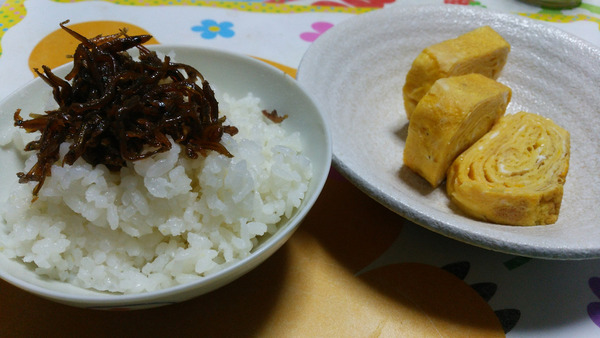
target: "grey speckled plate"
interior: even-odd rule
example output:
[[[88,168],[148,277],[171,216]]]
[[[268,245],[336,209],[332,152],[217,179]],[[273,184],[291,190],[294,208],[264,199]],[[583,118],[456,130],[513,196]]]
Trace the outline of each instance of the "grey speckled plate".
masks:
[[[338,24],[315,41],[302,59],[298,73],[299,82],[315,97],[332,122],[334,166],[364,192],[393,211],[435,232],[478,246],[511,254],[552,259],[587,259],[600,257],[600,92],[600,49],[569,34],[539,22],[517,16],[461,6],[412,7],[393,7],[361,15]],[[442,188],[434,189],[401,163],[408,122],[405,116],[401,91],[407,73],[415,57],[428,45],[455,37],[483,25],[490,25],[513,46],[499,81],[512,88],[513,96],[507,114],[523,110],[549,117],[571,132],[571,159],[560,216],[556,224],[544,226],[516,227],[476,221],[463,215],[453,207]]]

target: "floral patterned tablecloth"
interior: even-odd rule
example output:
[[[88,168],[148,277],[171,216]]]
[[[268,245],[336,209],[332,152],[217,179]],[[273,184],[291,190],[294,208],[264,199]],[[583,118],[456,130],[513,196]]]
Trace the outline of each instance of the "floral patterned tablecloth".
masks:
[[[560,337],[564,336],[583,337],[600,336],[600,264],[597,260],[581,261],[551,261],[512,256],[484,250],[437,235],[395,215],[359,191],[333,170],[321,197],[298,231],[286,245],[271,258],[252,272],[219,290],[190,301],[149,310],[129,311],[103,311],[73,308],[44,300],[0,281],[0,336],[64,336],[165,335],[169,334],[223,336],[384,336],[394,330],[417,336],[491,335]],[[34,78],[31,68],[42,65],[59,66],[73,47],[61,39],[58,23],[67,19],[84,35],[103,33],[127,26],[132,33],[141,32],[152,34],[154,43],[208,46],[258,57],[293,75],[305,51],[318,36],[343,20],[388,6],[411,6],[429,4],[460,6],[476,6],[545,21],[600,46],[600,0],[584,1],[578,8],[560,11],[537,8],[518,1],[404,0],[276,0],[256,1],[128,0],[85,1],[47,0],[7,0],[0,3],[0,99]]]

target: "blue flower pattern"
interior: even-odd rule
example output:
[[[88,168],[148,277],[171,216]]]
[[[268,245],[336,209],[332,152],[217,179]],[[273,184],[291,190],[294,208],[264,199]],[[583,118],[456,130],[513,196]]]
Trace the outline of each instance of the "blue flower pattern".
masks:
[[[213,39],[219,36],[226,38],[230,38],[234,36],[234,32],[232,29],[233,25],[234,24],[228,21],[224,21],[219,23],[217,21],[210,19],[206,19],[201,22],[201,25],[196,26],[192,26],[191,30],[195,32],[201,32],[201,37],[205,39]]]

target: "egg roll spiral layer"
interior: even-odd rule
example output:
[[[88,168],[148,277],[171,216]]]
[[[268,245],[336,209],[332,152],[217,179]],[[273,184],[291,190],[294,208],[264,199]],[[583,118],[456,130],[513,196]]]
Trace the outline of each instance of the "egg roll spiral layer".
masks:
[[[557,222],[563,194],[563,187],[569,167],[570,143],[569,133],[549,119],[526,112],[503,116],[490,131],[457,158],[450,167],[447,174],[447,192],[452,201],[466,213],[475,218],[496,223],[521,226],[551,224]]]

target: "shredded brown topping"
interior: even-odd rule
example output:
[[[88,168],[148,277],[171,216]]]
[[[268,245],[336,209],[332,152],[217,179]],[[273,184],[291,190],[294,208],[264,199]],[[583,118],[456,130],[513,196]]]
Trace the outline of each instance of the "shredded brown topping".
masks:
[[[262,110],[263,115],[273,122],[278,123],[280,123],[285,120],[288,116],[288,115],[279,116],[277,110],[273,110],[270,112],[266,110]]]
[[[199,154],[205,157],[209,149],[228,156],[232,156],[220,142],[223,133],[236,134],[238,128],[223,125],[226,117],[219,117],[218,103],[210,86],[199,71],[188,65],[171,62],[167,55],[162,59],[141,45],[152,37],[148,35],[128,36],[124,30],[114,35],[96,37],[89,39],[66,27],[66,21],[59,26],[80,41],[73,56],[73,68],[64,80],[57,76],[46,66],[42,66],[43,72],[35,69],[36,73],[53,89],[53,96],[59,107],[43,114],[32,114],[30,120],[23,120],[18,109],[14,115],[15,126],[23,128],[28,132],[41,132],[40,138],[26,145],[26,151],[37,151],[37,162],[28,173],[17,173],[20,183],[32,181],[39,182],[33,191],[34,201],[45,179],[51,172],[51,166],[59,160],[59,147],[64,142],[69,142],[70,146],[61,163],[73,164],[80,156],[92,165],[103,164],[113,171],[117,171],[129,161],[139,160],[170,149],[172,145],[167,136],[183,146],[188,157],[195,159]],[[139,50],[139,61],[134,60],[126,51],[134,47]]]

